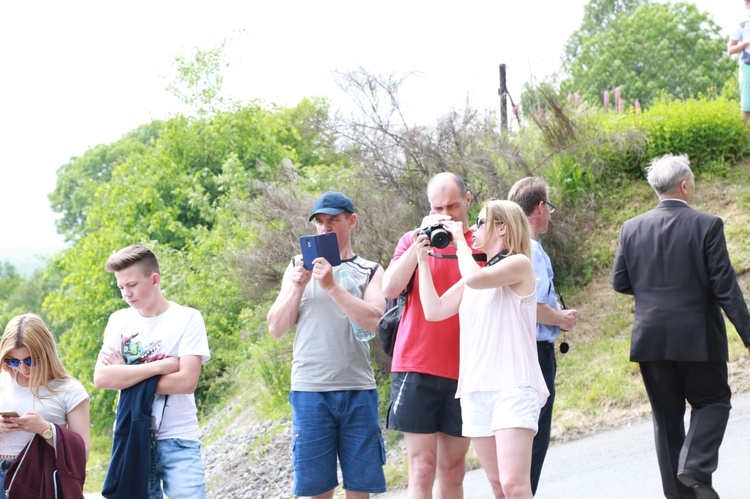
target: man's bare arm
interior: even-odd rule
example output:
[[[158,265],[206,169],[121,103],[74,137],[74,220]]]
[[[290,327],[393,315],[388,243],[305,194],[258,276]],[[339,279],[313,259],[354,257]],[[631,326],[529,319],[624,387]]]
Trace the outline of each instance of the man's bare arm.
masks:
[[[144,380],[157,375],[167,375],[179,370],[179,359],[168,357],[157,361],[141,364],[127,365],[120,352],[106,346],[101,349],[95,366],[94,379],[94,385],[100,389],[122,390],[130,387]]]
[[[382,267],[378,267],[365,290],[364,296],[360,299],[350,294],[347,290],[340,286],[332,287],[327,291],[333,300],[344,312],[352,321],[369,331],[374,332],[378,331],[378,324],[385,309],[385,299],[382,294],[381,289],[383,271]]]
[[[267,321],[270,334],[275,338],[279,338],[288,332],[296,325],[301,299],[305,288],[311,277],[311,273],[304,268],[301,260],[297,259],[288,266],[283,276],[281,289],[274,303],[267,314]]]
[[[547,304],[537,303],[537,323],[552,326],[560,327],[562,330],[567,331],[571,330],[576,323],[578,318],[578,314],[576,310],[572,309],[568,309],[562,310],[553,308]]]
[[[391,262],[388,267],[383,276],[382,283],[382,293],[386,299],[394,299],[405,289],[416,269],[417,265],[417,255],[414,243],[396,260]]]
[[[201,370],[202,362],[202,357],[198,355],[186,355],[179,358],[179,370],[169,374],[162,375],[157,386],[157,394],[171,395],[174,394],[192,394],[196,390]]]

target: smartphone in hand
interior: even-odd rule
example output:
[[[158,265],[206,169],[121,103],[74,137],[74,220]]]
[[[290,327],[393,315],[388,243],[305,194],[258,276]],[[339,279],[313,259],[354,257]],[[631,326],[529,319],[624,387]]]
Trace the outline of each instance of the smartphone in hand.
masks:
[[[8,410],[4,410],[0,411],[0,416],[5,417],[19,417],[19,415],[16,411]]]
[[[310,271],[313,267],[312,261],[319,257],[323,257],[333,266],[338,266],[341,262],[336,233],[327,233],[310,236],[301,236],[300,243],[304,268]]]

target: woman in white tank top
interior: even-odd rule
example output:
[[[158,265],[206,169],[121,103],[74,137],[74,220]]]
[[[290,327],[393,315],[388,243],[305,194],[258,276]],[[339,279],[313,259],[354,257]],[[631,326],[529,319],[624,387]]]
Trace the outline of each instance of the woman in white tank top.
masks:
[[[457,397],[461,398],[464,437],[470,437],[496,497],[531,498],[530,471],[532,442],[536,432],[539,413],[549,394],[538,363],[535,338],[536,314],[535,277],[531,260],[531,234],[526,216],[518,205],[509,201],[494,200],[485,202],[474,227],[474,248],[487,253],[489,260],[483,267],[475,261],[463,235],[462,222],[446,221],[443,226],[450,232],[457,249],[458,265],[463,278],[441,296],[436,294],[428,263],[431,242],[423,234],[417,239],[419,268],[420,295],[426,319],[438,322],[459,312],[461,330],[459,375]]]

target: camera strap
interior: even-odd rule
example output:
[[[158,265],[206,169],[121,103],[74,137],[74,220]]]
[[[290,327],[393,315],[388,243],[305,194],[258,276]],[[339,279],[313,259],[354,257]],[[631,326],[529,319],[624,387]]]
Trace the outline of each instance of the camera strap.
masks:
[[[454,254],[444,254],[429,252],[429,256],[439,259],[450,259],[457,260],[458,256]],[[487,262],[487,255],[482,253],[473,253],[472,256],[476,261],[483,262]]]
[[[488,261],[485,267],[488,267],[493,265],[497,263],[503,259],[508,256],[508,250],[506,249],[501,252]]]
[[[164,405],[162,409],[161,419],[157,422],[156,416],[152,414],[151,418],[149,431],[151,447],[151,461],[149,473],[149,486],[151,487],[155,484],[156,476],[155,474],[156,470],[156,450],[158,435],[161,427],[169,396],[167,395],[164,399]]]

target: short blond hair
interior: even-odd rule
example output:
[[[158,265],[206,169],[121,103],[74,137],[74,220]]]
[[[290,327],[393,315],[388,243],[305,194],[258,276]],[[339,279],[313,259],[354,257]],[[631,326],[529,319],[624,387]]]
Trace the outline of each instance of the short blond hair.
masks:
[[[133,266],[138,266],[146,275],[157,274],[161,274],[157,257],[149,248],[140,244],[134,244],[118,251],[110,256],[105,265],[105,270],[109,272],[117,272]]]

